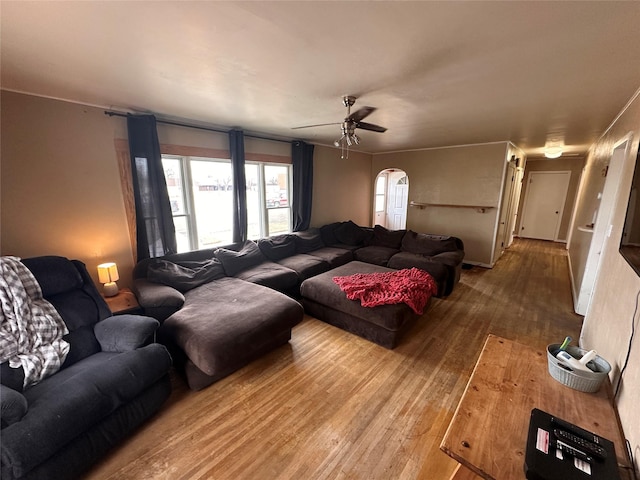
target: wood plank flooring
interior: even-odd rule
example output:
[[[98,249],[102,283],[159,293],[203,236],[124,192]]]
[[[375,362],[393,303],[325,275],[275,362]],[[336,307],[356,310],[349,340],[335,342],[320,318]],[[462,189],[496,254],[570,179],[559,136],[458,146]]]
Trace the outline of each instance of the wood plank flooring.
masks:
[[[390,351],[308,316],[293,332],[292,342],[200,392],[189,391],[180,375],[174,375],[172,396],[162,410],[85,476],[89,480],[156,479],[369,479],[448,479],[457,465],[438,448],[488,333],[493,333],[543,350],[548,343],[559,343],[567,334],[578,339],[582,318],[573,313],[566,252],[562,244],[518,238],[491,270],[477,267],[463,271],[461,281],[449,299],[434,299],[429,308],[396,349]]]

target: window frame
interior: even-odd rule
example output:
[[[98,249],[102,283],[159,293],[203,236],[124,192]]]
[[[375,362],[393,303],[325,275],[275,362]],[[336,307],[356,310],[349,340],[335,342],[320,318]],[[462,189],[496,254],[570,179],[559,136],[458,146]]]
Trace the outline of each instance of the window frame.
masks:
[[[292,164],[280,161],[266,161],[257,159],[245,160],[245,166],[253,165],[257,166],[258,212],[259,238],[271,236],[269,221],[269,210],[287,210],[287,233],[291,233],[293,226],[293,212],[291,204],[293,176]],[[175,153],[161,153],[162,160],[177,160],[180,170],[181,186],[184,208],[184,212],[175,214],[172,212],[172,218],[186,218],[189,248],[191,251],[200,249],[200,243],[195,206],[194,189],[192,167],[191,161],[199,161],[230,164],[232,160],[225,158]],[[267,206],[267,179],[264,170],[269,166],[285,168],[287,177],[286,185],[287,201],[287,206],[277,206],[271,207]],[[285,232],[276,232],[280,234]]]

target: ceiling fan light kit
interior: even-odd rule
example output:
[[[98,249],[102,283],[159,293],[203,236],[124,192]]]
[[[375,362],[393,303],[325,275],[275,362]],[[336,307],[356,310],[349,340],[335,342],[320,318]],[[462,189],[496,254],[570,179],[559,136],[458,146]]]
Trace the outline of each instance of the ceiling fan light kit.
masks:
[[[341,125],[341,137],[334,141],[334,146],[341,149],[341,158],[348,158],[349,148],[354,145],[359,145],[361,140],[355,132],[355,128],[381,133],[385,132],[387,128],[361,121],[377,109],[376,108],[367,106],[363,107],[351,114],[351,107],[355,104],[356,96],[346,95],[342,98],[343,105],[347,108],[347,115],[342,122],[338,122],[325,124],[311,125],[300,127],[294,127],[297,129],[337,124]]]

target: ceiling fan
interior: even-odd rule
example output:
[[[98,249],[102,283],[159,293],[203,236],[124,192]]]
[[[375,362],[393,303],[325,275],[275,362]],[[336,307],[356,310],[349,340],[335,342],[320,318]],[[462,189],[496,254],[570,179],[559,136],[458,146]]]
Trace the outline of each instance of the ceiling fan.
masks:
[[[355,104],[356,96],[343,96],[342,101],[347,110],[347,115],[342,122],[336,122],[295,127],[293,129],[309,128],[314,127],[332,125],[341,125],[342,136],[333,143],[337,147],[341,147],[342,153],[342,158],[348,158],[348,151],[350,146],[360,144],[360,139],[355,133],[356,128],[382,133],[388,129],[377,125],[361,121],[366,117],[375,111],[375,107],[364,106],[351,114],[351,107]]]

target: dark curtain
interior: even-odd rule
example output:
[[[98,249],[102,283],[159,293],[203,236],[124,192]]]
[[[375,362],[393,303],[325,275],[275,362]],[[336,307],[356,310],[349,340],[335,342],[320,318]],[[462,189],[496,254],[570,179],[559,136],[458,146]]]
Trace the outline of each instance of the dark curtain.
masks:
[[[293,141],[292,146],[293,184],[292,200],[293,220],[293,231],[302,231],[309,228],[312,208],[313,170],[313,157],[314,145],[308,144],[302,141]]]
[[[242,130],[233,129],[229,133],[230,152],[233,176],[233,242],[244,242],[247,238],[247,212],[246,189],[245,163],[244,140],[244,135]]]
[[[127,120],[136,214],[137,240],[137,261],[173,253],[177,250],[175,231],[166,182],[163,169],[160,149],[156,127],[156,118],[152,115],[128,115]]]

